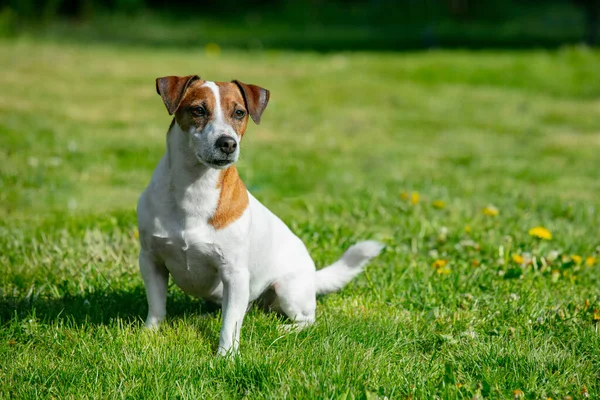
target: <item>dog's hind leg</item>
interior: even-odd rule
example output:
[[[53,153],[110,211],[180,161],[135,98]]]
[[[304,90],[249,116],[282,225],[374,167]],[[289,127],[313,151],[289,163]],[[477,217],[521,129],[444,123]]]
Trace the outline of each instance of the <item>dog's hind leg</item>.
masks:
[[[276,294],[275,302],[278,309],[286,315],[292,322],[291,324],[282,325],[282,329],[288,331],[294,331],[303,329],[315,322],[316,299],[315,288],[314,275],[310,274],[299,274],[279,280],[272,285]]]

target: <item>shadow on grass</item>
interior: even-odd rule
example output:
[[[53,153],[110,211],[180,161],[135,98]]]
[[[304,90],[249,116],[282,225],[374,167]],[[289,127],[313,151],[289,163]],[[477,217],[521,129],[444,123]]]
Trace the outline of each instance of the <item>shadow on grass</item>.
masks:
[[[60,298],[49,298],[37,297],[18,298],[4,296],[0,298],[0,326],[18,320],[35,318],[44,323],[52,324],[61,321],[69,321],[78,324],[107,325],[119,320],[133,324],[137,323],[142,324],[146,316],[147,310],[146,296],[142,287],[127,291],[100,291],[83,295],[66,295]],[[215,315],[220,308],[218,305],[189,297],[178,292],[169,297],[167,302],[168,318],[175,318],[191,314],[210,314]]]

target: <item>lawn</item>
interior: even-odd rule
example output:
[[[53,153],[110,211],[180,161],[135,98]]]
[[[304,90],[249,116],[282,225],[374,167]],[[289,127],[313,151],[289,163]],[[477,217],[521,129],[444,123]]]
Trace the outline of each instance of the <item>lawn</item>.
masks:
[[[461,399],[596,397],[600,396],[600,165],[600,52],[575,47],[548,51],[436,51],[416,53],[328,53],[221,50],[215,47],[175,49],[14,39],[0,44],[0,211],[0,398],[369,398]],[[271,89],[271,100],[260,126],[250,126],[243,143],[239,170],[250,191],[281,218],[304,240],[319,268],[333,262],[352,242],[373,237],[386,243],[386,251],[343,291],[318,299],[317,324],[301,333],[281,334],[279,317],[253,307],[245,319],[239,358],[229,360],[215,358],[221,312],[171,286],[168,302],[169,319],[157,333],[142,330],[147,309],[142,281],[138,272],[135,203],[163,152],[170,119],[153,85],[157,76],[196,73],[209,80],[239,79]]]

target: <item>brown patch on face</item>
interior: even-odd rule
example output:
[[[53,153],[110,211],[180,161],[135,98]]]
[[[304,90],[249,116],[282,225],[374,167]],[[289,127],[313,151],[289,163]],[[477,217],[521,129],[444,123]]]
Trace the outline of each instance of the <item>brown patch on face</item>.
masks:
[[[221,171],[217,187],[221,189],[218,204],[214,214],[209,222],[215,229],[223,229],[240,218],[245,210],[248,206],[248,196],[246,188],[238,174],[236,167],[234,165]]]
[[[208,111],[214,109],[215,100],[211,90],[207,87],[201,87],[206,82],[202,80],[199,80],[192,83],[187,89],[185,94],[175,115],[175,119],[180,127],[187,132],[192,126],[196,126],[199,130],[203,129],[210,120],[210,113],[203,115],[199,115],[195,113],[195,108],[202,107]]]
[[[199,80],[192,83],[188,88],[175,115],[178,124],[184,131],[188,131],[192,126],[201,131],[211,120],[215,118],[216,100],[213,92],[210,87],[202,86],[206,81]],[[232,127],[241,139],[246,130],[248,121],[248,112],[245,107],[244,99],[239,89],[234,83],[224,82],[215,82],[219,89],[220,101],[220,107],[223,114],[224,122]],[[204,115],[197,113],[198,107],[202,107],[206,112]]]

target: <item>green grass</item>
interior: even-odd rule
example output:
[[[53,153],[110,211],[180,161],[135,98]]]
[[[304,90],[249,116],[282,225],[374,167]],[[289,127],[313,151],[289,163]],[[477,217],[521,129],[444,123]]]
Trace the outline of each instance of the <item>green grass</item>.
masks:
[[[324,55],[278,51],[246,52],[135,48],[16,40],[0,42],[0,214],[0,398],[374,398],[512,398],[514,390],[523,390],[526,399],[580,397],[585,385],[592,399],[600,395],[600,336],[593,311],[600,308],[600,265],[585,266],[585,257],[596,257],[599,250],[600,155],[600,53],[581,48],[518,52],[342,53]],[[221,312],[171,287],[168,302],[170,317],[160,332],[148,333],[141,328],[146,309],[143,285],[138,273],[135,204],[164,149],[165,133],[170,120],[154,88],[154,78],[163,75],[197,73],[210,80],[236,79],[269,87],[273,96],[260,127],[251,126],[244,140],[240,169],[248,188],[304,240],[319,267],[334,261],[349,244],[368,237],[385,241],[388,249],[348,288],[319,300],[316,325],[301,333],[280,335],[278,316],[252,308],[245,321],[239,358],[229,361],[215,358]],[[535,225],[550,229],[553,239],[545,241],[527,235]],[[495,218],[481,212],[489,203],[500,209]],[[512,261],[515,254],[534,261],[523,267]],[[434,260],[448,260],[447,268],[436,272]],[[417,205],[409,200],[414,191],[420,194]],[[444,209],[432,206],[435,200],[444,201]],[[572,254],[584,257],[579,266]]]

